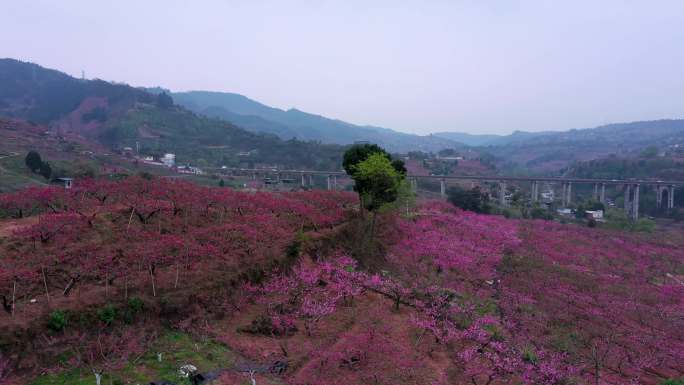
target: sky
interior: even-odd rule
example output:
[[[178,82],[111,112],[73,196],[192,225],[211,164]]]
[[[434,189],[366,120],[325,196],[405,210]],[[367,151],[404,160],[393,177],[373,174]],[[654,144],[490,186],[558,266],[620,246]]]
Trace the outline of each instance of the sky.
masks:
[[[506,134],[516,130],[537,131],[592,127],[608,123],[684,117],[684,1],[637,0],[507,1],[484,0],[360,1],[293,0],[269,1],[251,0],[143,1],[41,0],[21,1],[3,0],[0,22],[0,56],[33,62],[77,76],[123,82],[137,86],[161,86],[175,91],[208,90],[239,93],[263,103],[285,109],[294,108],[358,124],[367,124],[420,134],[447,131]]]

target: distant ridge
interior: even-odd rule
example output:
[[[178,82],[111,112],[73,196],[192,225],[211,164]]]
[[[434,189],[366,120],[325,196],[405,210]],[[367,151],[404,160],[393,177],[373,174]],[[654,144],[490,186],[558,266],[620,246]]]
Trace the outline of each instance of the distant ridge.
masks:
[[[273,133],[283,139],[297,138],[304,140],[316,140],[324,143],[349,144],[359,141],[367,141],[377,143],[394,152],[407,152],[412,150],[437,151],[447,148],[458,148],[464,145],[451,139],[430,135],[424,136],[402,133],[386,128],[371,126],[361,126],[295,109],[284,110],[268,106],[239,94],[221,92],[199,91],[173,93],[172,96],[177,103],[197,113],[216,118],[223,119],[255,132]]]

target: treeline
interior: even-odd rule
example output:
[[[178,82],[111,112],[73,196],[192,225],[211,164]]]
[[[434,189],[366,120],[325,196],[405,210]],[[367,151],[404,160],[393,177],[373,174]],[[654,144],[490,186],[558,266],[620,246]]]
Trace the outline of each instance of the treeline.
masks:
[[[1,59],[0,64],[0,114],[21,118],[41,123],[47,123],[68,114],[79,106],[85,98],[94,96],[107,98],[108,104],[112,105],[124,102],[131,104],[137,101],[151,103],[155,101],[153,96],[143,91],[124,84],[116,84],[97,79],[93,80],[80,80],[58,71],[47,69],[32,63],[26,63],[11,59]],[[3,111],[2,105],[13,107]]]
[[[582,178],[603,179],[655,178],[672,179],[679,180],[684,179],[684,162],[679,161],[672,158],[661,157],[643,158],[639,159],[627,158],[609,157],[609,158],[593,160],[585,162],[576,162],[564,171],[574,177]]]

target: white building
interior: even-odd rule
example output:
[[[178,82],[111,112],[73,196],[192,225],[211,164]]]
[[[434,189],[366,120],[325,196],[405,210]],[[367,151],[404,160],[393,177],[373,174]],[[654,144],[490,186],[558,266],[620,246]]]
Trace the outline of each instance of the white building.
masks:
[[[558,214],[564,216],[572,216],[573,214],[573,213],[572,209],[566,208],[561,208],[557,209],[557,211]]]
[[[200,168],[191,166],[181,166],[176,170],[180,173],[185,174],[189,174],[202,175],[205,173]]]
[[[604,214],[603,210],[586,210],[585,212],[588,218],[599,220],[603,219]]]
[[[167,153],[160,159],[162,163],[168,167],[172,167],[175,166],[175,154],[169,153]]]

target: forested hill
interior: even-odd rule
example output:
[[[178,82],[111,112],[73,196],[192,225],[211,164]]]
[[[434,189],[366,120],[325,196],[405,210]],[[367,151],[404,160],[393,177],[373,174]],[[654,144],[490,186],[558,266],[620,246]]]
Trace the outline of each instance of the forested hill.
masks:
[[[450,139],[431,135],[423,136],[398,132],[387,128],[354,125],[343,121],[309,113],[296,109],[283,110],[271,107],[250,99],[242,95],[231,93],[200,91],[172,93],[176,102],[193,111],[211,117],[223,119],[255,132],[265,132],[274,134],[284,139],[296,138],[306,140],[316,140],[325,143],[350,144],[356,141],[367,141],[379,144],[394,152],[406,152],[414,150],[431,151],[435,152],[447,148],[460,148],[462,144]]]
[[[191,162],[209,166],[227,165],[251,167],[257,165],[265,165],[319,169],[337,169],[340,163],[343,147],[295,140],[282,140],[273,134],[254,133],[243,129],[227,121],[199,116],[194,113],[174,104],[173,99],[164,93],[156,95],[135,87],[98,80],[77,79],[59,71],[44,68],[38,65],[10,59],[0,59],[0,116],[26,120],[46,125],[52,132],[77,134],[97,144],[103,144],[112,148],[135,147],[136,141],[146,153],[174,152],[179,162]]]
[[[661,120],[613,124],[587,129],[577,129],[561,132],[550,132],[532,133],[519,131],[507,136],[489,139],[478,148],[495,156],[501,160],[499,166],[506,172],[520,171],[525,173],[534,172],[554,172],[576,162],[598,159],[614,155],[624,158],[636,158],[646,147],[654,147],[662,151],[678,146],[684,146],[684,119],[665,119]]]
[[[643,179],[655,178],[665,180],[684,180],[684,158],[672,157],[656,157],[622,158],[614,156],[605,158],[582,162],[576,162],[571,165],[565,170],[564,175],[581,178],[600,179],[630,179],[632,178]]]

